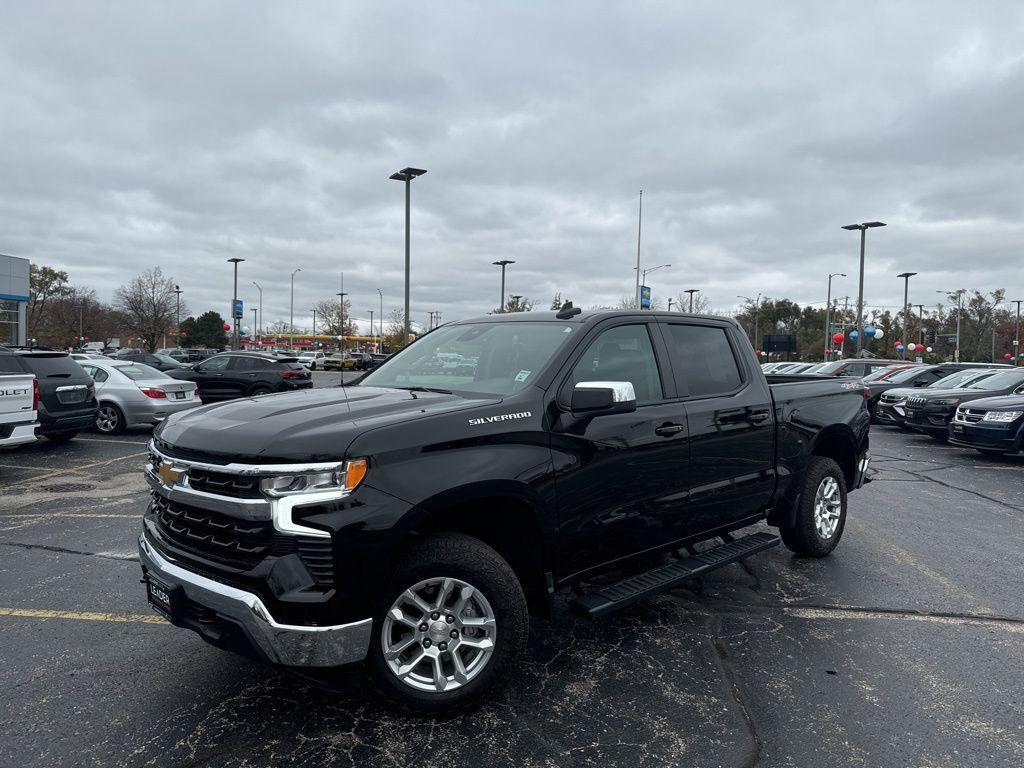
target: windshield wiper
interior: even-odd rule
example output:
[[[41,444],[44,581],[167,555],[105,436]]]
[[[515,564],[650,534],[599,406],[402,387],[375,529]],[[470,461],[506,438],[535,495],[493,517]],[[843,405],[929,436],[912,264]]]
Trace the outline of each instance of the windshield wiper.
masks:
[[[419,386],[395,386],[394,388],[417,392],[429,392],[445,394],[453,394],[452,391],[440,388]]]

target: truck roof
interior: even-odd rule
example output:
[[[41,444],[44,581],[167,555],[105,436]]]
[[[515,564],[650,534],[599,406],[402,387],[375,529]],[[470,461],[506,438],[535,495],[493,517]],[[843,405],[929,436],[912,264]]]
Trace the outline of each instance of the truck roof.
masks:
[[[713,315],[703,315],[661,310],[641,310],[603,309],[583,310],[571,317],[558,317],[561,311],[537,311],[500,313],[457,320],[445,325],[487,322],[551,322],[587,324],[614,317],[627,317],[648,318],[654,316],[675,319],[698,319],[725,322],[735,325],[736,321],[731,318]]]

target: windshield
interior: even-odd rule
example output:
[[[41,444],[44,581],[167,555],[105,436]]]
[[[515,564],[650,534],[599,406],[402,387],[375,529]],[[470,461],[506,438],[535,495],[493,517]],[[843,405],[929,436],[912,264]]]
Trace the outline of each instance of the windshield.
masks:
[[[883,369],[865,378],[864,381],[872,381],[883,380],[888,383],[901,383],[909,381],[913,379],[921,373],[921,368],[917,367],[913,367],[895,371]]]
[[[130,365],[116,366],[116,370],[130,379],[134,381],[158,379],[165,378],[165,375],[150,366],[135,363]]]
[[[817,373],[832,373],[838,370],[841,366],[845,364],[847,360],[837,360],[822,365],[817,371]]]
[[[155,355],[162,363],[169,364],[178,365],[180,362],[173,357],[167,354],[159,353]]]
[[[436,330],[389,359],[376,370],[360,381],[359,386],[371,386],[409,388],[429,388],[486,394],[507,395],[519,391],[534,381],[557,349],[573,332],[575,326],[550,322],[482,322],[448,326]]]
[[[964,370],[952,373],[929,385],[928,388],[945,389],[961,387],[972,381],[985,377],[991,376],[994,372],[984,369],[975,369],[971,370]]]
[[[1004,371],[971,383],[965,387],[966,389],[979,390],[1000,390],[1006,388],[1010,388],[1024,382],[1024,372],[1020,371]]]

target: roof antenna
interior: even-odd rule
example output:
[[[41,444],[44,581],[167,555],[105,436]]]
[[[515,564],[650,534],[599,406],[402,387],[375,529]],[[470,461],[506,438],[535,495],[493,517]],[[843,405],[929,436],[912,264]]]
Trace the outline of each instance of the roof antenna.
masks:
[[[564,320],[569,319],[582,313],[582,309],[574,307],[571,301],[566,301],[556,315],[556,318]]]

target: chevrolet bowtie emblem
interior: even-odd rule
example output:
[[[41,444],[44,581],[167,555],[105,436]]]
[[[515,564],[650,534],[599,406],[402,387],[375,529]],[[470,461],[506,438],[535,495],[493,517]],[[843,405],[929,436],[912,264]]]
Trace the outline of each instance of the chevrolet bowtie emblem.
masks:
[[[182,470],[177,469],[167,463],[161,463],[159,469],[159,473],[163,483],[167,486],[173,486],[181,477],[183,473]]]

